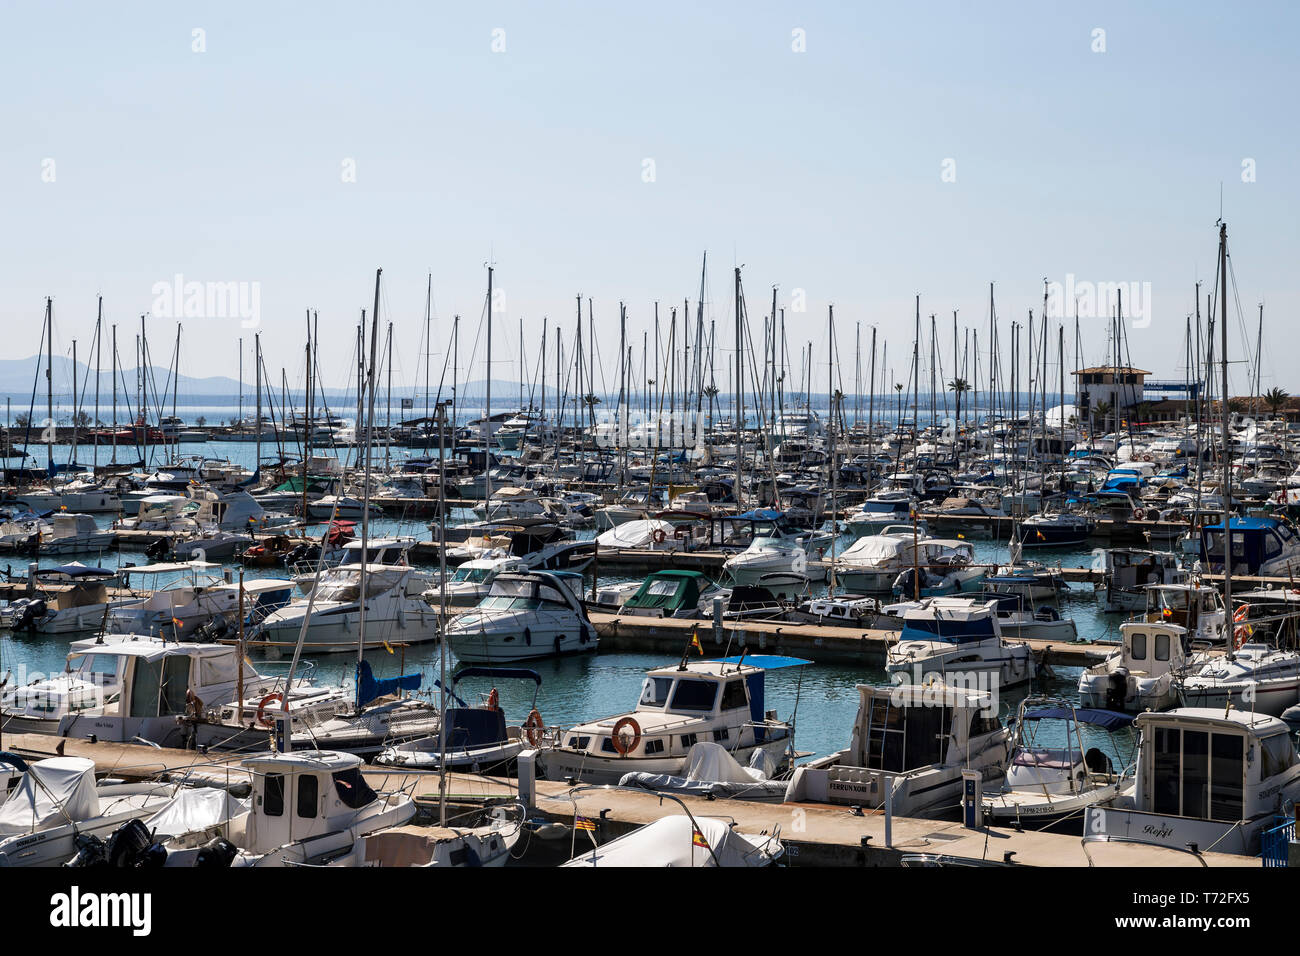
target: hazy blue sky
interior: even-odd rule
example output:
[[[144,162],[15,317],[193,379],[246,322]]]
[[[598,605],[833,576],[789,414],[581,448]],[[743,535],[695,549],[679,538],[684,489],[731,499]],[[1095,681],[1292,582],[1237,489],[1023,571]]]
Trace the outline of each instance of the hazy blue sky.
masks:
[[[494,378],[515,377],[520,317],[532,362],[544,314],[562,321],[571,341],[575,293],[593,297],[608,378],[616,361],[618,300],[626,300],[637,343],[653,312],[697,295],[701,251],[710,252],[708,313],[718,319],[720,347],[731,345],[731,266],[743,263],[749,311],[757,324],[777,283],[783,307],[804,289],[806,312],[786,314],[791,351],[811,340],[824,383],[827,302],[833,302],[845,361],[851,360],[854,323],[878,325],[896,369],[910,346],[914,294],[925,313],[987,328],[987,282],[995,281],[1002,324],[1040,306],[1043,281],[1151,283],[1150,320],[1128,329],[1135,363],[1164,375],[1180,374],[1183,329],[1197,278],[1213,283],[1221,185],[1245,328],[1232,313],[1232,353],[1240,359],[1260,301],[1265,303],[1264,383],[1300,392],[1295,366],[1298,240],[1296,7],[1287,4],[811,3],[626,4],[548,3],[138,3],[5,3],[0,9],[0,314],[8,358],[35,354],[44,295],[55,296],[57,352],[90,342],[96,294],[102,291],[128,366],[139,314],[153,307],[155,282],[257,282],[267,364],[300,375],[304,309],[319,308],[327,371],[345,384],[357,312],[370,304],[375,267],[385,268],[385,317],[396,320],[397,379],[416,375],[427,272],[434,274],[435,350],[444,349],[454,311],[466,316],[462,357],[467,361],[482,308],[486,261],[494,259],[503,299]],[[181,369],[188,375],[235,374],[240,321],[231,317],[187,318]],[[155,361],[165,365],[176,322],[155,317],[149,331]],[[1085,319],[1085,362],[1102,360],[1105,320]],[[1254,182],[1242,182],[1244,161],[1253,160]]]

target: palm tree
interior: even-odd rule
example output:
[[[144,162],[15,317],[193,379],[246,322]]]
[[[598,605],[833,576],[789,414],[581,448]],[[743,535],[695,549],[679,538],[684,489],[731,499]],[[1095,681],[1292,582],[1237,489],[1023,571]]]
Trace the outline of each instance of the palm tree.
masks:
[[[1271,414],[1276,417],[1280,409],[1289,404],[1290,396],[1286,391],[1275,386],[1262,396],[1264,403],[1269,406]]]
[[[713,413],[716,396],[720,393],[718,388],[715,384],[711,384],[703,389],[704,393],[709,398],[708,422],[710,431],[712,429],[713,421]]]
[[[1108,431],[1108,420],[1113,410],[1111,403],[1105,401],[1097,403],[1094,407],[1094,413],[1101,418],[1103,433]]]
[[[947,388],[955,392],[956,405],[955,408],[955,418],[959,423],[961,419],[961,409],[962,395],[971,388],[970,384],[965,380],[961,378],[956,378],[947,384]]]

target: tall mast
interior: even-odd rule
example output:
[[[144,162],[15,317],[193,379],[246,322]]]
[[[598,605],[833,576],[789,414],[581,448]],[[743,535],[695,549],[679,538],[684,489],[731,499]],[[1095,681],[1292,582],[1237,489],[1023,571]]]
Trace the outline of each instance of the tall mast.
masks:
[[[362,708],[360,672],[365,646],[366,614],[368,593],[368,557],[372,459],[371,446],[373,435],[375,392],[375,369],[377,357],[377,342],[379,311],[381,269],[377,268],[370,340],[369,368],[365,383],[367,403],[362,450],[364,455],[361,545],[361,563],[359,573],[357,670],[356,678],[357,692],[357,711]]]
[[[102,339],[102,294],[98,299],[97,317],[95,338],[96,346],[95,408],[93,429],[97,429],[99,425],[100,386]],[[93,466],[97,468],[98,462],[98,436],[92,429],[93,443]]]
[[[1232,500],[1230,434],[1229,425],[1228,342],[1227,301],[1226,223],[1220,221],[1219,265],[1220,305],[1219,321],[1221,336],[1221,405],[1222,475],[1224,507],[1223,512],[1224,587],[1226,620],[1226,651],[1231,657],[1234,644],[1234,629],[1232,601],[1231,527]]]
[[[734,304],[736,328],[736,377],[734,390],[736,413],[735,419],[736,441],[736,483],[734,494],[738,511],[742,509],[743,453],[742,443],[744,414],[743,397],[743,330],[741,304],[741,270],[737,266],[734,270]]]
[[[487,339],[486,346],[487,378],[484,415],[481,431],[484,459],[484,484],[485,488],[484,511],[485,518],[490,518],[489,503],[492,492],[491,486],[489,445],[491,436],[490,429],[491,402],[493,285],[494,267],[488,266],[487,304]]]

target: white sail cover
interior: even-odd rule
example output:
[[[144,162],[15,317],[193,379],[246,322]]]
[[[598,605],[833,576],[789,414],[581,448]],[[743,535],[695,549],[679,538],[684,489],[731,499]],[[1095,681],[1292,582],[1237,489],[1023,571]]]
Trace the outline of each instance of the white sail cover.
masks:
[[[95,764],[91,759],[73,757],[55,757],[30,764],[18,787],[0,807],[0,839],[16,835],[31,833],[77,821],[82,821],[99,815],[99,804],[94,774]]]
[[[186,787],[179,790],[169,803],[146,821],[146,828],[155,833],[155,838],[160,841],[166,838],[197,832],[225,824],[248,811],[249,804],[234,797],[226,790],[211,787],[195,788]]]
[[[646,548],[652,546],[655,531],[663,531],[666,541],[673,541],[674,525],[669,521],[657,519],[639,519],[622,523],[599,535],[596,539],[600,548]]]
[[[684,815],[674,815],[659,819],[611,842],[578,855],[563,866],[658,867],[752,867],[769,865],[784,850],[779,841],[765,836],[741,834],[733,830],[724,819],[706,817],[695,818],[703,840],[696,840],[691,819]],[[709,846],[698,845],[705,841]]]

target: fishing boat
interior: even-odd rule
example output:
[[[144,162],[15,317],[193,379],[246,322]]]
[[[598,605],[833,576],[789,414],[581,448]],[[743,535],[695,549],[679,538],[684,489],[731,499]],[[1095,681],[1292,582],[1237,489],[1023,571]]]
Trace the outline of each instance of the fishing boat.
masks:
[[[910,683],[892,687],[857,685],[859,703],[848,748],[796,767],[787,792],[786,803],[826,803],[883,809],[888,792],[893,813],[904,817],[931,817],[955,814],[959,806],[964,770],[976,771],[986,784],[1003,779],[1011,756],[1011,733],[998,718],[996,701],[987,693],[950,686],[936,680],[924,685]]]
[[[1103,570],[1105,589],[1102,609],[1107,612],[1129,612],[1142,609],[1146,604],[1146,590],[1150,585],[1183,584],[1188,582],[1187,572],[1182,569],[1177,556],[1168,552],[1129,548],[1114,548],[1105,550]]]
[[[1150,621],[1131,621],[1121,624],[1121,645],[1101,663],[1086,668],[1079,677],[1078,688],[1080,703],[1086,707],[1133,713],[1149,710],[1164,710],[1177,703],[1179,692],[1178,679],[1191,669],[1205,663],[1205,658],[1191,655],[1188,629],[1179,624]]]
[[[574,726],[557,734],[557,743],[539,756],[547,779],[616,784],[627,772],[684,775],[692,745],[703,740],[722,744],[736,760],[747,764],[758,749],[773,756],[778,770],[785,767],[792,746],[793,723],[778,720],[774,712],[765,710],[765,678],[768,670],[810,663],[796,658],[760,655],[740,656],[689,662],[648,670],[638,704],[633,711]]]

